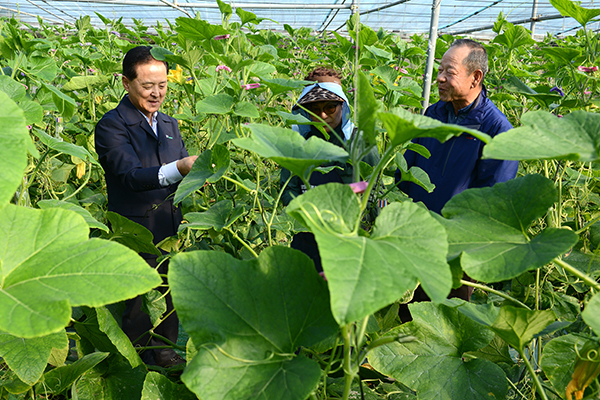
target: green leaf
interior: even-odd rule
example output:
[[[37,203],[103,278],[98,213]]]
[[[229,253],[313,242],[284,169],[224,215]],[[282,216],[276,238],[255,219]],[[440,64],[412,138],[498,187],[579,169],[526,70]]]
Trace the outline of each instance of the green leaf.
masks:
[[[73,212],[57,209],[39,210],[7,205],[0,212],[0,246],[3,250],[0,256],[0,329],[16,336],[29,338],[59,331],[69,322],[71,315],[71,306],[98,306],[123,300],[145,292],[161,283],[158,274],[135,253],[119,244],[96,238],[88,240],[89,228],[82,217]]]
[[[370,83],[362,71],[358,72],[358,96],[360,100],[358,103],[358,128],[362,133],[367,145],[375,145],[377,141],[375,129],[375,125],[377,114],[381,108],[380,103],[376,100]]]
[[[600,114],[586,112],[579,110],[560,118],[553,114],[543,111],[535,111],[524,114],[521,120],[522,126],[508,131],[493,138],[489,144],[484,147],[483,154],[485,158],[513,160],[544,159],[565,159],[586,162],[600,160],[598,145],[600,138]]]
[[[512,25],[501,34],[495,37],[492,41],[492,43],[498,43],[507,47],[509,51],[511,51],[519,47],[524,46],[536,44],[536,42],[532,39],[528,30],[522,26],[518,25]]]
[[[226,19],[227,18],[233,13],[232,8],[229,4],[222,2],[224,1],[218,0],[217,1],[217,3],[220,11],[223,15]]]
[[[259,111],[255,105],[247,101],[236,102],[233,112],[233,114],[243,117],[256,118],[260,117]]]
[[[557,192],[553,182],[539,175],[527,175],[527,176],[500,183],[492,187],[469,189],[453,197],[442,210],[442,214],[446,219],[438,218],[448,232],[449,251],[447,256],[451,259],[461,255],[461,265],[465,272],[474,279],[489,282],[496,282],[513,278],[527,271],[543,266],[557,256],[569,250],[579,239],[572,230],[548,228],[534,238],[530,238],[527,229],[534,221],[543,216],[556,200]]]
[[[59,208],[68,210],[73,211],[82,216],[88,225],[90,229],[95,228],[108,232],[109,228],[104,224],[98,221],[93,217],[89,211],[77,205],[70,202],[67,202],[54,199],[47,200],[40,200],[37,204],[40,209],[44,209]]]
[[[175,29],[178,33],[183,34],[187,39],[194,40],[209,40],[216,36],[228,34],[229,32],[220,25],[213,25],[203,20],[192,18],[178,17],[176,20],[177,25]]]
[[[565,393],[567,386],[571,379],[577,358],[576,347],[580,350],[589,338],[576,334],[568,334],[553,339],[546,344],[543,349],[541,361],[541,366],[544,373],[558,393]]]
[[[541,49],[544,56],[551,58],[560,64],[572,64],[573,60],[577,59],[581,55],[581,51],[579,49],[572,47],[545,47]]]
[[[42,107],[39,103],[33,101],[27,100],[23,100],[18,103],[19,108],[23,110],[27,125],[40,124],[43,119],[44,111]]]
[[[54,369],[48,372],[44,376],[43,389],[41,388],[42,393],[45,389],[48,393],[55,394],[61,393],[71,387],[72,384],[85,373],[107,358],[110,353],[96,352],[84,356],[82,358],[71,364]]]
[[[443,304],[449,307],[456,308],[461,313],[482,325],[487,327],[491,326],[498,315],[500,308],[496,307],[492,304],[476,304],[465,302],[464,300],[457,298],[453,298],[451,299],[447,299]]]
[[[140,399],[147,370],[144,366],[139,366],[133,369],[126,360],[118,355],[111,355],[110,360],[97,366],[87,373],[82,376],[76,383],[76,391],[78,400],[111,400]]]
[[[271,64],[264,62],[260,61],[256,61],[246,67],[246,70],[252,78],[252,76],[260,77],[261,81],[267,78],[271,75],[277,72],[276,67]]]
[[[458,136],[463,133],[469,134],[487,143],[491,140],[489,136],[481,132],[461,126],[443,123],[434,119],[428,117],[415,114],[401,108],[395,108],[389,112],[379,113],[378,116],[382,122],[387,131],[393,147],[407,142],[412,139],[420,137],[431,137],[443,142],[449,139],[453,136]]]
[[[582,314],[583,319],[597,335],[600,335],[600,295],[596,294],[587,304]]]
[[[189,223],[180,225],[179,231],[183,230],[187,228],[195,230],[204,230],[213,229],[219,232],[230,226],[244,214],[244,206],[238,206],[234,209],[232,201],[227,199],[217,203],[204,212],[193,212],[185,214],[185,219]]]
[[[446,233],[442,226],[424,209],[412,203],[394,203],[384,208],[377,220],[370,238],[359,235],[358,228],[360,209],[359,200],[348,185],[336,184],[327,184],[316,187],[297,197],[288,205],[287,212],[310,229],[315,236],[330,290],[332,312],[340,326],[362,319],[396,300],[408,289],[414,289],[418,280],[433,301],[443,301],[449,293],[452,283],[452,278],[446,259]]]
[[[431,183],[430,179],[427,173],[419,167],[413,166],[407,170],[407,165],[406,161],[404,157],[401,153],[397,153],[395,157],[395,161],[397,166],[402,172],[401,177],[401,181],[407,181],[412,182],[422,187],[430,193],[435,189],[435,185]]]
[[[109,81],[109,77],[105,75],[91,75],[89,76],[77,76],[73,77],[63,86],[63,90],[68,91],[73,91],[85,89],[90,90],[93,88],[100,86],[106,86]]]
[[[242,23],[242,26],[246,24],[247,23],[258,24],[264,19],[262,18],[257,18],[257,17],[254,13],[247,11],[246,11],[239,7],[237,7],[236,10],[236,14],[239,16]]]
[[[50,82],[54,80],[58,72],[57,65],[51,57],[32,57],[26,65],[25,67],[26,71],[44,81]]]
[[[521,353],[526,345],[533,339],[536,334],[542,331],[556,320],[554,312],[550,310],[530,310],[508,306],[502,306],[498,316],[490,328],[511,346]]]
[[[26,126],[26,122],[22,111],[9,97],[6,93],[0,91],[0,127],[0,139],[2,143],[0,147],[0,169],[3,171],[0,175],[0,193],[2,196],[0,199],[0,207],[7,203],[13,196],[16,190],[21,183],[27,163],[27,141],[31,142]]]
[[[274,96],[290,91],[293,91],[302,88],[306,85],[310,83],[309,81],[290,79],[278,78],[272,79],[268,79],[262,78],[261,83],[270,88]]]
[[[504,400],[507,392],[506,376],[500,367],[485,359],[463,360],[463,354],[483,348],[492,341],[494,334],[486,328],[460,313],[456,309],[427,302],[408,305],[414,320],[391,331],[391,335],[399,334],[415,336],[417,341],[384,345],[373,350],[368,358],[369,362],[377,371],[390,376],[417,391],[418,400],[445,400],[468,399],[472,400],[495,399]]]
[[[161,255],[161,253],[154,244],[154,238],[152,233],[145,227],[133,221],[114,212],[108,211],[106,216],[110,223],[112,232],[107,235],[107,238],[128,247],[138,253],[142,252],[157,255]]]
[[[584,27],[594,18],[600,14],[600,9],[587,9],[582,7],[578,4],[572,1],[568,0],[550,0],[550,3],[559,11],[561,15],[567,17],[571,17],[575,19]]]
[[[156,372],[150,371],[146,376],[143,387],[141,400],[195,400],[198,398],[183,385],[175,383],[165,376]]]
[[[157,290],[151,290],[143,295],[142,311],[149,315],[152,324],[154,328],[159,325],[162,317],[167,310],[167,306],[165,296]]]
[[[174,204],[178,204],[186,197],[190,194],[202,188],[206,182],[213,183],[217,182],[228,170],[230,163],[230,157],[229,150],[225,147],[221,145],[215,145],[213,149],[206,150],[197,158],[189,172],[180,183],[175,194],[174,200]]]
[[[209,96],[197,102],[196,107],[197,112],[201,113],[212,114],[224,114],[228,113],[232,110],[234,103],[233,97],[224,93]]]
[[[70,120],[74,113],[77,106],[75,100],[61,92],[60,90],[51,85],[44,84],[42,86],[51,92],[53,101],[58,110],[66,121]]]
[[[133,346],[131,341],[121,328],[113,316],[106,307],[98,307],[96,310],[99,328],[102,332],[104,332],[123,357],[125,357],[130,364],[132,368],[142,365],[143,363],[137,352]]]
[[[271,159],[290,171],[294,174],[308,180],[310,174],[315,167],[327,161],[334,161],[345,162],[348,157],[347,152],[339,147],[314,136],[306,140],[299,133],[289,129],[256,124],[248,125],[253,134],[247,138],[232,139],[233,143],[240,148],[254,152],[263,157]]]
[[[0,90],[7,94],[10,98],[12,100],[16,102],[26,98],[26,90],[24,85],[18,82],[7,75],[0,75]]]
[[[0,355],[11,370],[15,372],[19,379],[30,386],[35,384],[41,377],[48,362],[53,348],[62,348],[68,345],[68,340],[64,330],[59,332],[45,336],[28,339],[20,338],[6,333],[0,332]]]
[[[225,253],[210,251],[181,252],[172,258],[169,269],[169,278],[175,307],[182,324],[198,351],[182,376],[183,383],[201,398],[206,400],[219,399],[226,400],[259,399],[304,400],[318,384],[321,372],[317,362],[293,353],[301,346],[309,346],[328,337],[336,331],[337,327],[328,307],[329,302],[326,282],[319,276],[309,258],[296,250],[284,247],[272,246],[262,251],[257,259],[242,262]]]

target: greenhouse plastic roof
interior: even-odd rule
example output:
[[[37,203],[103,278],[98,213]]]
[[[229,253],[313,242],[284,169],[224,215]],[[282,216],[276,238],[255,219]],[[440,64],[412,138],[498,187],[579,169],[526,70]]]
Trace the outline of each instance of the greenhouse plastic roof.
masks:
[[[104,26],[94,11],[110,19],[123,18],[123,24],[134,25],[133,19],[140,20],[150,26],[158,22],[165,24],[167,20],[174,21],[177,17],[198,15],[211,23],[220,23],[221,17],[216,1],[178,0],[100,0],[92,1],[68,0],[64,1],[42,0],[0,0],[0,16],[13,16],[28,24],[37,25],[39,15],[46,23],[71,24],[82,15],[90,15],[95,26]],[[331,30],[346,31],[345,23],[351,14],[352,0],[260,0],[232,2],[225,0],[235,8],[239,7],[266,19],[259,24],[257,28],[282,30],[285,23],[295,28],[306,27],[316,30]],[[493,36],[491,28],[501,11],[508,21],[530,28],[534,0],[525,1],[511,0],[441,0],[439,23],[440,34],[446,33],[480,37]],[[361,22],[376,30],[380,28],[406,35],[429,32],[433,0],[353,0],[358,4],[361,15]],[[535,35],[544,35],[548,32],[557,35],[573,35],[581,27],[573,18],[563,18],[548,0],[537,0]],[[597,8],[598,0],[581,1],[581,6],[587,8]],[[589,29],[600,30],[600,21],[588,24]],[[234,13],[232,22],[238,17]]]

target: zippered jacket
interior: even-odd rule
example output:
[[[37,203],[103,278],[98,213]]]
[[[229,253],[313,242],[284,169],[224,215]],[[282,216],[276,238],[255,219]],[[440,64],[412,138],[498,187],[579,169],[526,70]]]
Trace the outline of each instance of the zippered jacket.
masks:
[[[412,141],[427,148],[431,154],[428,159],[411,150],[406,151],[405,156],[409,168],[415,166],[420,168],[428,174],[431,181],[435,186],[433,192],[429,193],[421,187],[411,182],[401,182],[398,187],[416,202],[421,201],[431,210],[440,213],[447,201],[455,195],[469,188],[489,187],[499,182],[504,182],[515,177],[518,169],[518,161],[513,161],[489,159],[481,159],[484,142],[470,135],[464,133],[443,143],[433,138],[418,138]],[[506,117],[487,97],[485,86],[481,93],[467,113],[456,124],[481,131],[492,137],[513,128]],[[453,106],[449,103],[440,101],[428,107],[425,115],[445,123],[448,121],[448,107]],[[401,171],[397,169],[395,178],[398,183],[401,178]]]

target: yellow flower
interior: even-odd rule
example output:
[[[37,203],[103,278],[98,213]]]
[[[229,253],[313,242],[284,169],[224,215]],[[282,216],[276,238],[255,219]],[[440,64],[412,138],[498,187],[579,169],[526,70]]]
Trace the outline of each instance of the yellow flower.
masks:
[[[186,81],[186,77],[183,76],[183,71],[180,65],[177,65],[177,68],[174,70],[170,70],[168,75],[167,77],[169,82],[177,83],[181,85],[183,85]]]

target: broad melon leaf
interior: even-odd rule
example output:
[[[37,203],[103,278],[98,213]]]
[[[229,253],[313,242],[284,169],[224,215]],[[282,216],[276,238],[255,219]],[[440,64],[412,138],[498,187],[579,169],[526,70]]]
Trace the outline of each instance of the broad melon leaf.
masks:
[[[318,384],[321,373],[318,363],[295,353],[299,346],[309,346],[336,333],[337,326],[331,315],[326,282],[319,276],[309,258],[298,251],[285,247],[274,246],[264,250],[257,259],[246,261],[237,260],[225,253],[210,251],[181,252],[171,259],[169,277],[175,307],[182,324],[198,351],[182,376],[185,385],[204,400],[234,400],[253,399],[304,400]]]
[[[449,260],[460,255],[462,268],[472,278],[487,282],[496,282],[513,278],[526,271],[541,267],[557,256],[569,250],[578,240],[578,236],[572,231],[565,229],[548,228],[534,238],[530,238],[527,229],[536,219],[542,217],[557,199],[557,192],[553,182],[539,175],[529,175],[506,182],[497,184],[490,188],[469,189],[453,197],[442,210],[442,215],[446,218],[437,217],[448,233],[449,250],[448,254]]]
[[[303,88],[306,85],[311,83],[310,81],[298,80],[294,79],[274,78],[276,79],[262,78],[261,83],[270,88],[274,96],[278,95],[285,92],[292,91]]]
[[[382,108],[380,102],[377,101],[374,95],[372,86],[362,71],[358,71],[358,77],[357,94],[359,97],[357,119],[358,125],[363,136],[366,142],[366,146],[376,145],[377,141],[375,126],[377,114],[380,110]]]
[[[565,159],[585,162],[596,161],[600,159],[599,151],[600,135],[600,114],[586,112],[579,110],[560,118],[553,114],[543,111],[535,111],[524,114],[521,120],[522,126],[508,131],[495,137],[483,149],[484,158],[515,160],[544,159]]]
[[[387,131],[393,146],[400,145],[407,142],[412,139],[420,137],[431,137],[443,142],[449,139],[453,136],[458,136],[463,133],[467,133],[487,143],[491,140],[488,135],[476,130],[457,125],[447,124],[425,116],[414,114],[401,108],[396,108],[387,112],[379,113],[378,116],[382,122]]]
[[[160,256],[161,253],[154,244],[154,238],[152,233],[145,227],[121,215],[111,211],[110,211],[105,214],[110,223],[112,231],[102,237],[106,238],[124,245],[135,251],[137,254],[143,252]]]
[[[43,121],[44,111],[42,107],[39,103],[26,99],[19,102],[18,106],[23,110],[27,125],[38,124]]]
[[[368,357],[369,362],[377,371],[390,376],[417,391],[417,397],[421,400],[448,400],[465,399],[476,400],[493,399],[504,400],[508,389],[504,372],[499,366],[485,359],[463,360],[463,354],[481,349],[488,345],[494,337],[493,332],[452,308],[441,304],[437,305],[428,302],[409,304],[413,320],[390,331],[390,335],[401,334],[414,336],[418,340],[401,344],[397,342],[374,349]]]
[[[109,77],[105,75],[92,75],[88,76],[75,76],[70,79],[62,88],[66,91],[74,91],[78,90],[87,89],[91,91],[94,87],[106,85],[109,81]]]
[[[105,232],[109,232],[109,228],[104,224],[100,222],[93,217],[89,211],[82,207],[70,202],[62,201],[54,199],[50,199],[46,200],[40,200],[37,204],[40,209],[44,209],[59,208],[68,210],[73,211],[82,216],[90,228],[97,228]]]
[[[445,230],[426,210],[413,203],[394,203],[384,208],[376,221],[374,230],[369,238],[358,235],[358,227],[360,208],[358,199],[349,186],[340,184],[325,184],[317,187],[296,198],[288,205],[287,212],[310,229],[315,236],[330,290],[332,313],[340,326],[362,319],[400,298],[407,289],[414,289],[417,281],[421,282],[426,293],[435,301],[444,301],[453,284],[450,269],[446,261],[447,241]]]
[[[111,356],[110,362],[100,364],[92,369],[77,380],[75,389],[78,400],[113,400],[140,399],[147,370],[145,366],[142,365],[132,369],[129,363],[123,358],[118,355]]]
[[[187,38],[193,40],[200,40],[211,39],[216,36],[228,34],[229,32],[220,25],[213,25],[203,20],[193,18],[179,17],[175,20],[177,24],[175,29],[178,33],[182,34]]]
[[[528,30],[522,26],[518,25],[512,25],[501,34],[495,37],[492,41],[492,43],[498,43],[505,46],[510,51],[522,46],[536,44],[536,42],[532,39]]]
[[[597,335],[600,335],[600,294],[596,294],[587,304],[582,314],[583,319]]]
[[[134,252],[117,243],[96,238],[88,239],[89,229],[82,217],[73,212],[59,209],[39,210],[7,205],[0,212],[0,321],[0,329],[16,336],[29,338],[57,332],[67,325],[71,316],[71,307],[80,305],[99,306],[124,300],[145,292],[158,285],[162,282],[157,272],[151,268]]]
[[[334,161],[345,162],[348,157],[348,153],[340,147],[314,136],[306,140],[298,132],[288,129],[257,124],[248,125],[252,132],[252,136],[246,138],[232,139],[233,143],[240,148],[254,152],[263,157],[273,160],[296,175],[308,180],[310,174],[315,167],[327,161]]]
[[[226,114],[231,111],[234,105],[234,98],[230,95],[223,93],[218,94],[209,96],[201,100],[196,103],[196,109],[199,113],[214,114]]]
[[[577,334],[568,334],[563,336],[557,337],[549,341],[544,347],[540,364],[544,373],[558,393],[565,393],[567,386],[571,379],[577,358],[576,347],[581,350],[583,346],[590,338]]]
[[[50,91],[52,94],[53,101],[58,110],[66,121],[70,120],[75,112],[76,104],[75,100],[61,92],[60,90],[51,85],[43,84],[43,87]]]
[[[58,68],[55,62],[52,57],[31,57],[28,63],[26,63],[25,67],[28,72],[44,81],[50,82],[54,80],[58,72]]]
[[[233,114],[243,117],[252,118],[258,118],[260,115],[258,110],[256,106],[248,101],[242,101],[236,103],[233,111]]]
[[[48,393],[55,394],[61,393],[71,387],[73,383],[85,373],[94,367],[108,357],[109,353],[103,352],[96,352],[86,355],[75,362],[49,371],[44,376],[44,381],[40,388],[40,392],[44,391]]]
[[[541,49],[542,51],[542,55],[546,57],[550,57],[557,62],[563,64],[570,64],[581,55],[581,51],[579,49],[571,47],[545,47]]]
[[[127,335],[123,331],[109,310],[105,307],[97,307],[96,312],[97,318],[100,330],[105,333],[113,345],[117,348],[120,353],[130,364],[132,368],[136,367],[143,364],[141,359]]]
[[[584,8],[572,1],[568,0],[550,0],[550,3],[559,11],[561,15],[567,17],[571,17],[575,19],[584,27],[588,24],[587,23],[600,14],[600,9],[588,9]]]
[[[0,175],[0,207],[9,202],[21,182],[27,162],[27,141],[31,141],[26,127],[26,123],[23,112],[9,97],[6,93],[0,91],[0,127],[0,137],[2,144],[0,147],[0,168],[2,172]]]
[[[183,385],[175,383],[165,376],[156,372],[150,371],[146,376],[143,387],[141,400],[195,400],[198,398]]]
[[[230,163],[230,154],[227,148],[221,145],[215,145],[213,149],[207,149],[197,158],[189,172],[180,183],[175,194],[174,200],[174,204],[178,204],[186,197],[190,194],[202,188],[206,182],[213,183],[217,182],[228,170]]]
[[[535,335],[542,331],[556,320],[554,312],[550,310],[530,310],[508,306],[502,306],[496,319],[490,328],[511,346],[521,353],[526,345],[533,339]]]
[[[11,78],[9,75],[0,75],[0,90],[6,93],[10,98],[12,100],[16,102],[22,100],[26,98],[26,90],[24,85]]]
[[[68,346],[68,341],[65,331],[61,331],[45,336],[28,339],[20,338],[0,331],[0,355],[11,370],[15,372],[19,379],[30,386],[35,384],[41,377],[48,363],[53,348],[59,349]]]
[[[187,228],[195,230],[207,230],[212,228],[216,231],[221,231],[225,228],[230,226],[238,219],[242,216],[245,210],[243,206],[237,206],[234,210],[233,201],[226,199],[215,204],[205,212],[193,212],[185,214],[185,219],[188,223],[179,225],[179,232]]]

